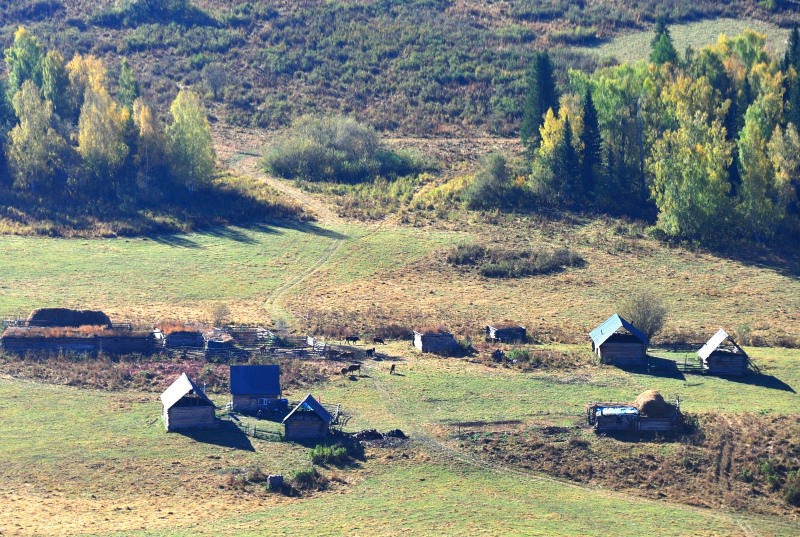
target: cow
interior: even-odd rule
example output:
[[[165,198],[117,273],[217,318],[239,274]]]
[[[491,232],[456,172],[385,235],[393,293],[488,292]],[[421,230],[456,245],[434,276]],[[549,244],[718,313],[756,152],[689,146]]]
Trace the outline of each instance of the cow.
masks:
[[[345,375],[349,373],[349,368],[347,367],[343,367],[340,372],[343,375]]]
[[[357,371],[360,375],[361,364],[352,364],[347,368],[349,373],[356,373]]]
[[[392,364],[390,368],[390,375],[393,375],[395,372],[396,364]]]
[[[373,343],[376,344],[381,344],[385,345],[386,344],[384,338],[380,337],[374,337],[373,339]]]
[[[374,347],[370,349],[366,349],[365,353],[367,358],[371,358],[374,357],[376,349]]]
[[[357,336],[355,335],[345,336],[345,341],[346,343],[350,343],[357,344],[357,342],[361,339]]]

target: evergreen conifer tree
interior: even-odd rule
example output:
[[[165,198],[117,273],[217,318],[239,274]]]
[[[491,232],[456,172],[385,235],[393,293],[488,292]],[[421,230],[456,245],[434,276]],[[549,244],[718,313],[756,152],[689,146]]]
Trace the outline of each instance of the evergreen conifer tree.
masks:
[[[672,41],[671,36],[664,20],[660,18],[656,23],[655,32],[655,36],[651,44],[652,49],[650,57],[651,62],[660,65],[667,63],[678,64],[678,55]]]
[[[583,151],[581,162],[581,186],[583,190],[581,198],[585,200],[594,200],[595,188],[602,158],[601,151],[601,139],[597,113],[592,96],[591,89],[587,89],[583,104],[583,130],[581,136],[581,144]]]
[[[534,56],[528,79],[528,87],[520,131],[521,141],[530,150],[538,146],[541,138],[539,130],[544,122],[544,116],[548,109],[553,109],[554,113],[558,112],[559,100],[551,62],[547,52],[539,52]]]

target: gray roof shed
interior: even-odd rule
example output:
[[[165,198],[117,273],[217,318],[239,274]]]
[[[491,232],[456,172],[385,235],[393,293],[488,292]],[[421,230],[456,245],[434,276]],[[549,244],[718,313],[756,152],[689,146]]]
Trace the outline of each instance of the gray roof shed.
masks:
[[[601,345],[621,328],[624,328],[643,343],[647,345],[648,341],[642,332],[622,317],[615,313],[595,329],[590,332],[589,336],[597,347]]]
[[[162,393],[160,397],[165,409],[169,409],[187,394],[193,393],[212,406],[216,406],[205,394],[184,372]]]

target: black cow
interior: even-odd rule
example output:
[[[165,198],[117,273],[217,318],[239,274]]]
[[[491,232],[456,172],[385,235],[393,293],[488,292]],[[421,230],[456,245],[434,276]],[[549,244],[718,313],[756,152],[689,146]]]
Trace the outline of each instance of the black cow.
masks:
[[[395,371],[396,364],[392,364],[390,368],[390,375],[392,375],[396,372]]]
[[[347,368],[349,373],[353,373],[357,372],[360,373],[361,365],[362,364],[352,364]]]
[[[376,349],[374,347],[370,349],[366,349],[365,353],[367,358],[371,358],[374,357]]]
[[[360,339],[359,337],[355,335],[350,335],[352,336],[346,336],[345,338],[345,342],[347,343],[351,343],[356,344]]]
[[[385,345],[386,344],[384,338],[380,337],[374,337],[373,339],[373,343],[377,344],[381,344]]]

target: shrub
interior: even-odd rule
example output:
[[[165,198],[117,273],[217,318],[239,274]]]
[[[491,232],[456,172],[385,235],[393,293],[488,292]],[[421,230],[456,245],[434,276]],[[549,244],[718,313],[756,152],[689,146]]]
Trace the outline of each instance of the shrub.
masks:
[[[800,470],[796,470],[788,473],[786,482],[783,488],[783,496],[787,503],[800,508]]]
[[[476,266],[480,274],[489,278],[517,278],[535,275],[546,274],[559,271],[566,267],[581,266],[584,262],[580,256],[564,248],[553,250],[546,249],[538,250],[521,250],[489,249],[479,245],[461,245],[449,253],[447,259],[450,264],[461,266]]]
[[[640,291],[631,295],[622,302],[619,307],[619,314],[640,330],[645,336],[649,340],[662,329],[665,323],[667,314],[667,310],[662,301],[656,294],[650,291]]]
[[[309,456],[313,464],[331,464],[338,465],[346,463],[350,458],[347,448],[338,444],[333,446],[317,445],[309,452]]]
[[[340,117],[326,117],[322,118],[306,116],[294,122],[289,134],[278,141],[271,149],[264,162],[267,170],[283,178],[333,182],[354,183],[373,180],[378,177],[395,178],[421,171],[423,166],[419,160],[409,153],[390,151],[382,146],[374,129],[350,118]]]
[[[295,488],[299,490],[323,490],[327,487],[328,479],[319,472],[316,467],[312,466],[310,469],[297,471],[292,478],[292,483]]]

